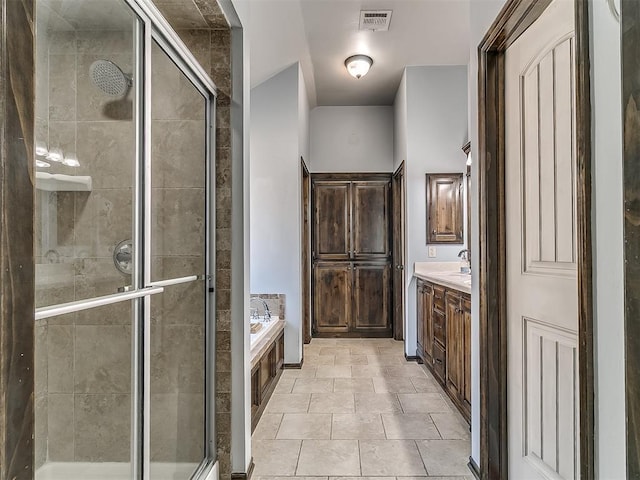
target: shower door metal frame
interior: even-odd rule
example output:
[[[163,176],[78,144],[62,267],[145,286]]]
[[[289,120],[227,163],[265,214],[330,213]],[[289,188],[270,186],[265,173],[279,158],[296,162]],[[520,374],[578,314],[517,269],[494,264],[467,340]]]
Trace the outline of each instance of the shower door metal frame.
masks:
[[[191,476],[192,480],[204,479],[216,464],[215,417],[215,181],[215,128],[217,87],[183,42],[155,6],[151,0],[123,0],[135,14],[134,52],[136,61],[134,80],[136,95],[135,123],[136,127],[133,234],[134,252],[134,272],[131,291],[36,309],[35,318],[42,319],[127,301],[133,302],[132,353],[131,473],[134,480],[150,479],[150,363],[151,359],[150,336],[151,295],[163,293],[165,287],[205,280],[205,383],[204,387],[205,423],[203,443],[204,458]],[[206,131],[205,230],[205,277],[192,276],[151,282],[151,194],[152,188],[151,163],[151,86],[152,64],[151,46],[155,42],[206,100],[205,127]]]

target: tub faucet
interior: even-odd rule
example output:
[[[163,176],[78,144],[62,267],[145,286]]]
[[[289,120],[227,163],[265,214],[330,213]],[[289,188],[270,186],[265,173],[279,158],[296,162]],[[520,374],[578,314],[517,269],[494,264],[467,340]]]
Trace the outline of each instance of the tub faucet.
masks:
[[[260,297],[251,297],[250,301],[256,300],[261,302],[264,308],[264,318],[267,322],[271,320],[271,314],[268,305],[266,301]],[[257,317],[257,310],[256,312],[256,319]]]

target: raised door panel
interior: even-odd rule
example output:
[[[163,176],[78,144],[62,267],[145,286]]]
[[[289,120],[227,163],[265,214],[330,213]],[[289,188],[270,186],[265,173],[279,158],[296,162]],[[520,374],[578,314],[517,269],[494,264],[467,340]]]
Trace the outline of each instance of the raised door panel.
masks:
[[[470,419],[471,407],[471,301],[469,296],[465,295],[462,298],[462,303],[463,357],[464,361],[463,366],[464,370],[463,381],[463,385],[461,389],[461,404],[467,419]]]
[[[462,182],[463,174],[427,174],[427,197],[428,213],[427,224],[428,230],[427,235],[428,243],[452,243],[459,244],[463,243],[463,215],[462,192]]]
[[[447,292],[446,297],[446,325],[447,331],[446,354],[447,363],[446,376],[446,385],[453,398],[459,397],[464,374],[463,369],[463,339],[462,318],[460,306],[460,298],[459,294],[451,292]]]
[[[386,264],[360,264],[354,264],[353,275],[353,300],[354,304],[353,319],[353,327],[355,331],[374,333],[387,331],[391,329],[390,317],[391,295],[389,278],[390,274],[390,266]]]
[[[348,260],[350,256],[350,182],[343,182],[328,181],[324,182],[315,182],[313,190],[315,214],[314,237],[314,259],[339,260]]]
[[[423,281],[417,279],[417,292],[416,296],[417,300],[417,355],[423,357],[425,353],[424,346],[425,335],[424,333],[426,320],[425,313],[425,298],[424,291],[425,285]]]
[[[387,257],[389,253],[389,181],[368,181],[366,182],[354,182],[352,188],[353,208],[353,256],[358,257]]]
[[[433,285],[425,283],[422,295],[423,299],[423,305],[424,311],[423,315],[425,319],[424,328],[424,337],[423,342],[425,356],[428,364],[432,363],[433,353],[434,327],[433,322],[433,316],[434,294]]]
[[[351,304],[351,268],[349,263],[319,263],[314,266],[314,313],[313,318],[315,333],[343,333],[349,331]]]

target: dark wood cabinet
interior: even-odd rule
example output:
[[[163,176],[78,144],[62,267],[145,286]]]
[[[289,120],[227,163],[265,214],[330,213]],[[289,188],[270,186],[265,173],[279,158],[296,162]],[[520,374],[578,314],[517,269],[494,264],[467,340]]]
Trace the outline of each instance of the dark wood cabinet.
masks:
[[[373,331],[387,332],[391,323],[389,317],[391,310],[390,306],[391,298],[391,286],[390,277],[391,269],[389,264],[372,264],[358,263],[353,266],[352,274],[353,278],[353,319],[352,323],[354,331],[364,331],[369,333]]]
[[[351,256],[351,182],[319,181],[313,183],[313,191],[315,208],[314,257],[319,260],[348,260]]]
[[[252,432],[256,426],[265,408],[270,397],[275,389],[279,378],[282,372],[284,361],[284,332],[282,329],[259,359],[252,361],[251,380],[251,398]]]
[[[417,321],[418,343],[417,354],[441,384],[466,419],[470,422],[471,401],[471,304],[469,295],[418,279],[417,285]]]
[[[314,325],[316,333],[344,333],[350,330],[352,299],[351,287],[352,283],[352,276],[351,263],[327,262],[317,262],[313,269],[314,275],[313,281]]]
[[[389,175],[372,174],[364,177],[344,174],[317,174],[312,176],[313,228],[313,284],[312,288],[313,304],[313,333],[322,336],[391,336],[391,324],[392,300],[391,296],[390,205],[390,190],[391,180]]]
[[[451,243],[456,244],[463,244],[463,206],[462,191],[463,173],[458,174],[427,174],[427,244]]]

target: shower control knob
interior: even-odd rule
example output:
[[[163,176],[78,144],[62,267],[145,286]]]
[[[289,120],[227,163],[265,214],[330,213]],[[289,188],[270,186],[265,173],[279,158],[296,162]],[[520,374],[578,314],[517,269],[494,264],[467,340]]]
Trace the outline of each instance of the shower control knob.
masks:
[[[124,240],[119,242],[114,249],[113,256],[114,264],[117,270],[124,274],[131,275],[133,271],[133,244],[131,240]]]

